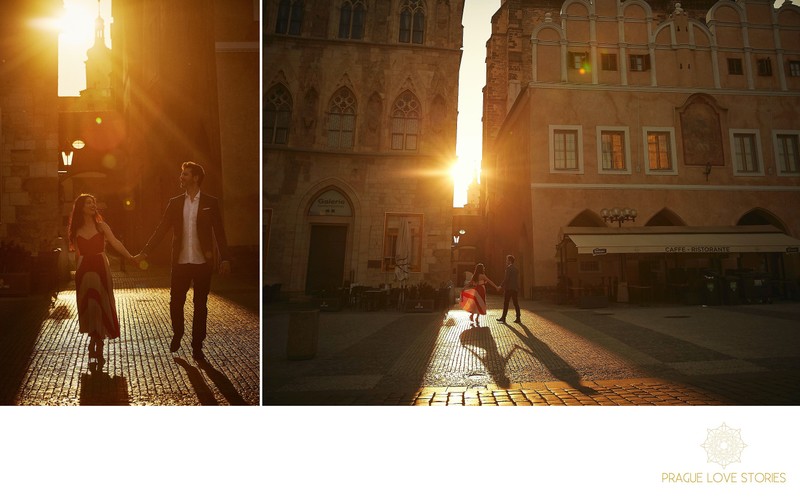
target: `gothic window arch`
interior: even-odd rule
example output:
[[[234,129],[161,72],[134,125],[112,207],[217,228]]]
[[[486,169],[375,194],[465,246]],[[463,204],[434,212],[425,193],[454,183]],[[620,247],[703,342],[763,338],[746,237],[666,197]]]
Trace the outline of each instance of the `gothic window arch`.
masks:
[[[410,91],[406,90],[394,101],[392,112],[391,133],[392,134],[391,145],[393,150],[400,150],[413,151],[417,150],[419,129],[420,109],[420,103],[416,96]]]
[[[425,4],[423,0],[403,0],[400,7],[400,19],[399,42],[406,43],[422,44],[424,40],[425,22]]]
[[[366,6],[364,0],[344,0],[341,5],[340,14],[339,32],[338,37],[342,39],[348,39],[359,40],[363,39],[365,29],[366,13]]]
[[[304,8],[304,0],[280,0],[277,17],[276,30],[276,34],[300,35]]]
[[[333,95],[328,108],[328,146],[335,148],[352,148],[354,145],[354,136],[357,105],[355,95],[347,87],[342,87]]]
[[[267,144],[287,144],[288,140],[288,134],[292,111],[292,101],[290,93],[286,87],[281,84],[276,84],[269,89],[266,96],[264,123],[264,137]]]

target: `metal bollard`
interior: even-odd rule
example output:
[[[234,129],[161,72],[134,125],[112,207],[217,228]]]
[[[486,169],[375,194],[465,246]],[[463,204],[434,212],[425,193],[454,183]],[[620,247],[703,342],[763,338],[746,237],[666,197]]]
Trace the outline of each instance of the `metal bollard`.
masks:
[[[312,310],[308,311],[300,311],[290,313],[288,330],[287,351],[287,358],[290,360],[306,360],[314,358],[317,351],[319,328],[319,310]]]

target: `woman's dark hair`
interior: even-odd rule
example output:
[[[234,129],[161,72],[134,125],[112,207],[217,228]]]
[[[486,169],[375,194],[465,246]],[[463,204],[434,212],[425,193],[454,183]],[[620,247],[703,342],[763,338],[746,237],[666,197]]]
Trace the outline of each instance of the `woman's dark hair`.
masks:
[[[192,175],[198,177],[198,186],[202,185],[205,175],[204,168],[200,165],[194,162],[189,161],[182,163],[182,169],[188,169],[191,171]]]
[[[68,227],[68,232],[69,250],[74,252],[76,244],[77,231],[84,223],[84,218],[83,209],[86,199],[91,198],[96,202],[96,198],[90,194],[84,193],[77,197],[73,205]],[[98,211],[95,215],[95,225],[99,230],[98,223],[102,222],[102,218]]]
[[[473,281],[477,281],[479,279],[479,275],[484,273],[485,269],[484,264],[480,263],[478,263],[475,268],[472,279]]]

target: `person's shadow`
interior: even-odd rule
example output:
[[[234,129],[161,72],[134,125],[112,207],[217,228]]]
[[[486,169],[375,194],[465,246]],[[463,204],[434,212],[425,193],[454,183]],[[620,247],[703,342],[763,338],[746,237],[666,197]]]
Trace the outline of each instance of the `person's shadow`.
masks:
[[[211,364],[206,361],[197,361],[197,367],[190,364],[184,359],[177,357],[173,357],[173,360],[185,370],[192,386],[199,400],[202,405],[220,405],[219,401],[215,397],[213,392],[204,379],[202,371],[207,375],[216,386],[219,391],[226,399],[230,405],[247,405],[248,403],[244,400],[235,387],[225,374],[214,368]]]
[[[473,327],[462,332],[460,336],[460,343],[479,359],[495,384],[503,388],[508,388],[510,385],[510,380],[505,372],[508,357],[503,357],[500,353],[489,328],[487,327]],[[483,349],[483,352],[479,352],[473,349]]]
[[[519,339],[527,346],[530,351],[525,350],[540,361],[558,380],[563,381],[586,395],[592,395],[597,394],[596,390],[582,384],[578,372],[565,361],[545,343],[534,336],[528,327],[521,323],[524,335],[512,325],[505,326],[516,334]]]
[[[130,405],[130,400],[128,392],[127,381],[123,376],[110,376],[104,371],[94,365],[90,369],[88,373],[83,373],[80,378],[80,390],[79,405]]]

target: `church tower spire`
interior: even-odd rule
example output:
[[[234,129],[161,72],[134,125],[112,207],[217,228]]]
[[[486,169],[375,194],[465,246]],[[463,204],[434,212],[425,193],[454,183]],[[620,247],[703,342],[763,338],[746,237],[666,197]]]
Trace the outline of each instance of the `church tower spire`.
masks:
[[[98,0],[98,15],[95,21],[95,41],[93,46],[87,51],[86,68],[86,89],[81,92],[81,96],[85,96],[97,100],[108,100],[111,96],[111,80],[112,64],[111,49],[105,45],[105,22],[100,12],[100,0]]]

